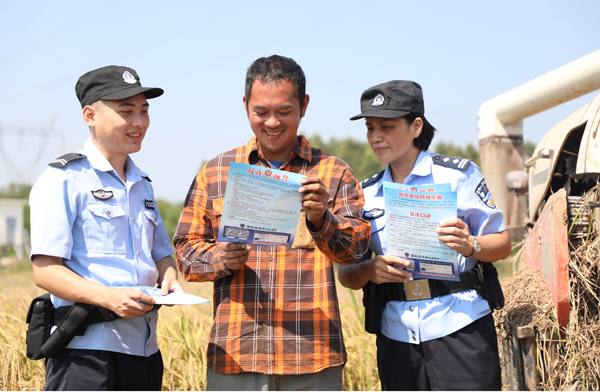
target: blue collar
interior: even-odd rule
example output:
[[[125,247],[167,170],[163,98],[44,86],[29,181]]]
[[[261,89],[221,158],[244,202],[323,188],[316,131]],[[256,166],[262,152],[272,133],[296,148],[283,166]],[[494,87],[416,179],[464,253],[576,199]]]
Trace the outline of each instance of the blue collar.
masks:
[[[92,167],[96,170],[107,172],[113,171],[118,176],[110,163],[94,143],[90,136],[84,144],[83,149],[79,151],[86,155]],[[132,160],[130,156],[127,156],[125,164],[125,169],[127,177],[127,182],[136,182],[142,179],[142,177],[148,177],[148,175],[139,169]]]
[[[405,184],[410,184],[413,176],[425,177],[431,175],[432,171],[432,166],[433,164],[431,158],[432,154],[427,151],[421,151],[410,174],[405,181]],[[393,182],[391,165],[388,164],[381,180],[377,185],[378,188],[376,192],[376,196],[383,196],[383,181]]]

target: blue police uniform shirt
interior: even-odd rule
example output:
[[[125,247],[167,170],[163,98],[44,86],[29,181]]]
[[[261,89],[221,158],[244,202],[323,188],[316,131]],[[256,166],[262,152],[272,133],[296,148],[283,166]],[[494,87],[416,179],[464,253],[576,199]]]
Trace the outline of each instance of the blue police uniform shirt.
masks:
[[[412,301],[389,301],[383,310],[381,332],[390,339],[416,344],[448,335],[460,329],[491,312],[489,305],[474,289],[429,299]],[[411,173],[403,183],[407,185],[418,185],[450,183],[453,191],[457,191],[457,216],[467,224],[472,235],[478,236],[500,232],[506,229],[502,214],[493,201],[480,170],[473,162],[464,171],[434,164],[430,153],[422,150]],[[390,165],[379,180],[365,186],[363,190],[365,199],[364,212],[373,211],[376,215],[385,209],[383,189],[383,181],[393,182]],[[385,213],[371,221],[372,231],[370,248],[377,255],[387,255],[387,242],[385,226]],[[471,258],[458,254],[459,273],[471,270],[476,267],[476,259]]]
[[[62,168],[49,167],[42,174],[30,192],[32,255],[46,255],[62,258],[65,266],[84,278],[103,285],[116,287],[139,286],[153,286],[157,283],[158,273],[155,262],[173,254],[172,246],[154,199],[153,189],[146,174],[136,167],[129,155],[126,161],[126,184],[122,181],[109,162],[89,138],[80,152],[88,157],[72,161]],[[110,351],[139,356],[150,356],[158,351],[156,331],[158,312],[153,310],[135,318],[121,318],[111,322],[89,325],[84,336],[75,336],[66,348],[72,349],[92,349]],[[73,303],[52,295],[54,307],[67,306]]]

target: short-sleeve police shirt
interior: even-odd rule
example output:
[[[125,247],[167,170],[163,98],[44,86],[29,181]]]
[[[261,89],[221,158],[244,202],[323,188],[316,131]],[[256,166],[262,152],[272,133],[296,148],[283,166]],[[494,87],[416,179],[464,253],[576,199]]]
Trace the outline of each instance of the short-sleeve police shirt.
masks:
[[[488,303],[474,290],[470,290],[426,300],[408,301],[389,301],[383,311],[381,332],[389,338],[399,341],[416,344],[448,335],[458,330],[491,312]],[[500,232],[506,229],[502,214],[495,204],[479,168],[473,162],[464,170],[434,164],[432,154],[422,150],[411,173],[403,184],[416,185],[450,183],[453,191],[457,191],[457,216],[467,224],[472,235],[478,236]],[[393,182],[389,164],[383,175],[377,181],[373,181],[364,187],[365,204],[363,210],[363,216],[377,217],[371,220],[372,231],[370,248],[377,255],[387,255],[387,242],[385,226],[385,208],[383,192],[383,181]],[[471,270],[475,267],[477,260],[458,254],[459,273]]]
[[[155,262],[173,254],[169,238],[155,202],[152,186],[147,175],[137,168],[129,156],[126,162],[126,184],[121,180],[108,161],[89,138],[81,151],[87,158],[73,160],[62,168],[50,167],[44,171],[32,189],[30,196],[32,255],[46,255],[62,258],[65,266],[84,278],[106,286],[120,287],[145,285],[153,286],[157,283],[158,273]],[[140,356],[149,356],[158,351],[156,332],[158,312],[154,310],[134,318],[122,318],[111,322],[89,325],[84,336],[75,336],[67,347],[74,349],[93,349],[117,352]],[[52,295],[53,302],[56,307],[69,305],[73,303]]]

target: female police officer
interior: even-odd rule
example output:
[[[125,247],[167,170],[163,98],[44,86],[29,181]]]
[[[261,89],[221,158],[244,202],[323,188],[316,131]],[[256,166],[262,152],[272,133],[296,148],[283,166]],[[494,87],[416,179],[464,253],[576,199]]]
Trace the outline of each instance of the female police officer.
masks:
[[[458,253],[459,273],[475,269],[477,261],[492,262],[508,257],[511,246],[501,213],[495,205],[478,167],[467,160],[432,155],[427,151],[436,130],[424,117],[424,104],[420,84],[408,81],[391,81],[365,90],[361,97],[361,113],[350,120],[366,119],[368,142],[380,161],[388,163],[385,170],[363,182],[365,201],[363,216],[372,222],[371,249],[375,257],[353,265],[339,265],[339,279],[343,285],[352,289],[360,289],[370,281],[378,284],[393,282],[401,286],[412,277],[410,272],[395,268],[392,263],[408,266],[407,260],[388,255],[385,225],[385,211],[383,193],[383,181],[412,185],[450,183],[453,191],[457,192],[457,218],[445,221],[437,228],[438,238]],[[495,328],[489,305],[474,289],[459,288],[454,281],[425,280],[419,283],[428,284],[432,294],[427,299],[407,300],[405,295],[388,302],[383,311],[380,332],[377,337],[379,375],[384,390],[499,390],[501,386],[498,353]]]

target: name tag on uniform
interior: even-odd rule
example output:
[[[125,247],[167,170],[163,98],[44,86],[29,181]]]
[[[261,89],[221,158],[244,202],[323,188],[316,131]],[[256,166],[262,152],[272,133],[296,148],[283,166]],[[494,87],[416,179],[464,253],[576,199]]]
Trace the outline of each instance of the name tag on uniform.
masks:
[[[145,199],[145,208],[147,209],[154,210],[155,208],[155,204],[154,200],[149,200]]]
[[[105,201],[113,197],[114,196],[112,191],[108,191],[100,189],[99,190],[93,191],[91,191],[92,195],[97,199],[104,201]]]

